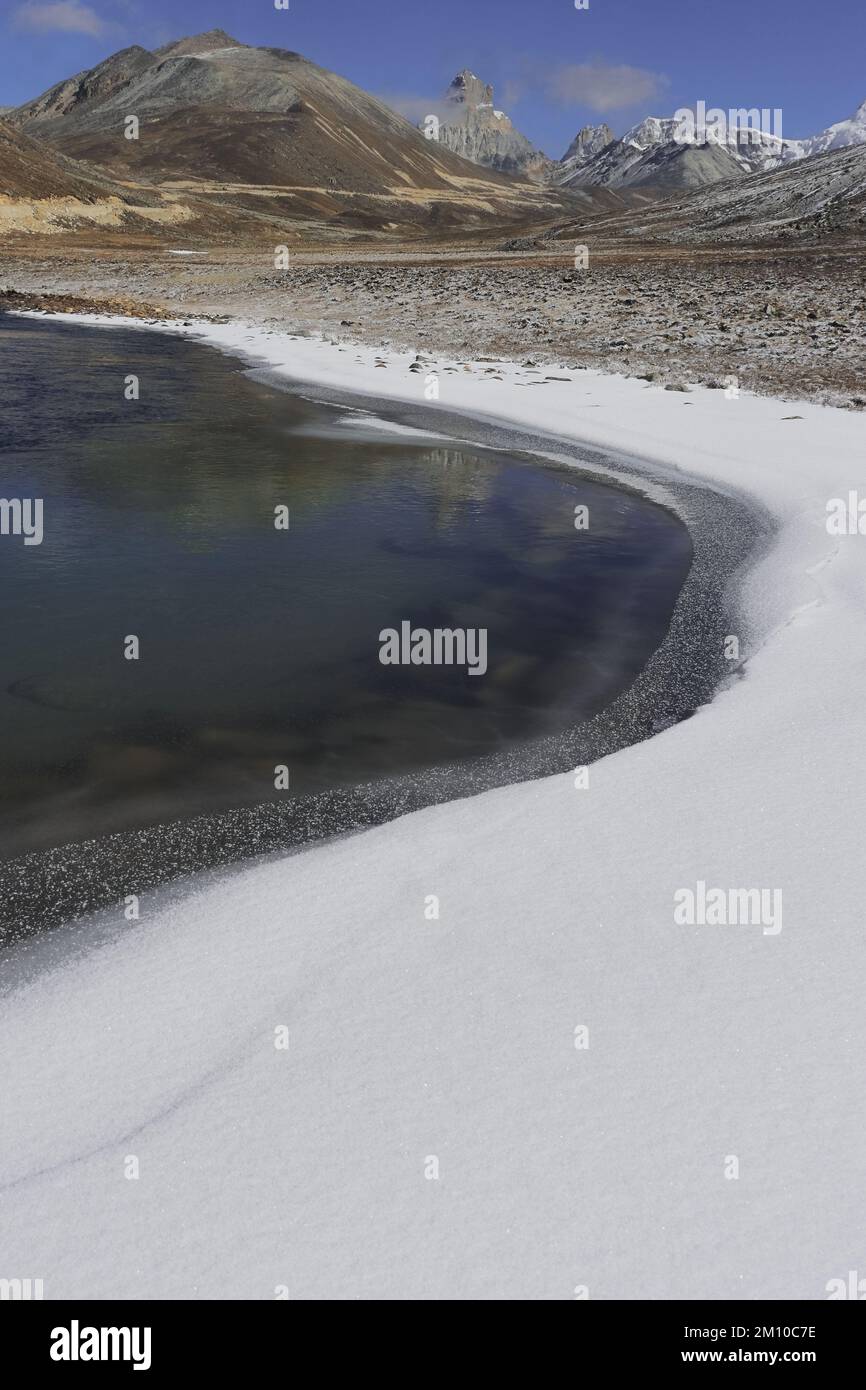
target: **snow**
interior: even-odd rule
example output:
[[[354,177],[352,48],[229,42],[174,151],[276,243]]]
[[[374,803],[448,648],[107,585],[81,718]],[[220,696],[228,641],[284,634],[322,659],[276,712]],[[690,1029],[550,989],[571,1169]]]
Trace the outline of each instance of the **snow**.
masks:
[[[866,101],[864,101],[851,118],[835,123],[819,134],[803,142],[805,154],[812,155],[850,146],[866,143]]]
[[[679,124],[675,117],[663,118],[648,116],[628,130],[622,137],[622,142],[631,145],[640,150],[645,150],[655,145],[660,145],[668,143],[673,139]]]
[[[689,721],[592,765],[588,790],[568,774],[437,807],[317,849],[193,883],[188,896],[162,907],[146,903],[141,922],[76,934],[68,956],[9,986],[0,1027],[6,1097],[0,1151],[4,1275],[44,1276],[46,1296],[271,1298],[284,1285],[292,1298],[572,1298],[585,1287],[591,1298],[817,1298],[864,1261],[866,958],[861,900],[866,724],[866,536],[829,536],[825,504],[861,484],[866,434],[863,414],[694,388],[688,395],[590,371],[501,365],[498,383],[478,364],[452,375],[438,362],[442,406],[579,439],[673,467],[750,496],[778,518],[778,535],[741,581],[746,672]],[[414,356],[289,337],[238,323],[169,328],[262,359],[302,381],[423,403],[425,375],[408,371]],[[784,927],[677,925],[673,895],[698,883],[781,892]],[[440,898],[439,920],[424,916],[429,894]],[[138,1158],[139,1179],[123,1176],[128,1156]],[[288,1027],[288,1050],[274,1047],[278,1027]],[[574,378],[524,389],[550,373]],[[589,1048],[575,1047],[580,1027],[589,1028]]]
[[[728,111],[729,123],[723,135],[713,123],[704,131],[708,140],[727,147],[746,170],[762,172],[830,150],[866,143],[866,101],[853,116],[835,124],[815,136],[803,139],[783,139],[771,132],[744,122],[739,131],[735,118],[739,108]],[[622,136],[621,145],[644,151],[678,140],[679,122],[674,118],[661,118],[650,116],[632,127]]]

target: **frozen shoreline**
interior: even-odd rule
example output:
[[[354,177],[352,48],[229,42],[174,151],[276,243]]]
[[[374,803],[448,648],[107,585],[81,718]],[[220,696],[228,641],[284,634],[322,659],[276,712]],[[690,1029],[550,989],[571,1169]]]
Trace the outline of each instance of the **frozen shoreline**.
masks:
[[[584,441],[692,473],[755,498],[779,523],[776,538],[742,585],[752,654],[741,678],[688,721],[592,765],[589,790],[563,775],[432,808],[284,861],[253,867],[141,923],[109,945],[9,996],[0,1031],[11,1081],[0,1163],[6,1262],[46,1279],[46,1297],[272,1297],[278,1284],[298,1298],[572,1298],[585,1285],[591,1297],[816,1298],[863,1259],[857,1195],[866,1176],[866,1109],[860,1067],[866,1041],[866,956],[857,892],[865,793],[857,753],[866,732],[866,537],[827,535],[825,504],[859,486],[866,420],[853,412],[700,389],[684,394],[591,372],[501,366],[499,383],[485,362],[450,373],[439,358],[440,403],[450,409]],[[319,387],[423,405],[424,372],[410,373],[411,356],[279,336],[247,324],[171,326]],[[782,891],[785,927],[677,925],[673,895],[697,884]],[[122,1176],[127,1154],[140,1159],[139,1181]],[[274,1049],[274,1028],[289,1028],[289,1051]],[[440,899],[439,920],[424,917],[430,894]],[[589,1049],[574,1047],[579,1027],[589,1028]],[[424,1177],[432,1155],[439,1159],[439,1181]]]
[[[581,500],[583,481],[615,484],[624,501],[635,491],[676,514],[691,536],[692,561],[664,635],[641,670],[591,718],[469,760],[459,760],[310,798],[294,796],[178,820],[168,816],[150,827],[61,843],[0,863],[0,939],[19,939],[121,901],[130,890],[147,898],[166,879],[177,881],[221,864],[234,863],[360,830],[421,808],[509,784],[557,774],[593,762],[686,717],[706,703],[743,663],[723,658],[723,637],[736,626],[732,578],[751,556],[768,529],[766,519],[742,501],[685,475],[559,439],[445,410],[331,391],[321,386],[300,386],[262,367],[247,374],[308,401],[328,396],[328,429],[337,439],[361,433],[388,441],[395,435],[472,452],[490,450],[519,458],[525,470],[554,465],[569,474],[575,501]],[[111,337],[121,360],[129,336]],[[235,353],[224,353],[233,371],[244,365]]]

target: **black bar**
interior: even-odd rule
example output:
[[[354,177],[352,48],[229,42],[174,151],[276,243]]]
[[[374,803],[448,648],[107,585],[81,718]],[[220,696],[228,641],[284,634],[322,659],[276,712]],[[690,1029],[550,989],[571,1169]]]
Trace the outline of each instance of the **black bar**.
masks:
[[[200,1380],[273,1367],[290,1375],[302,1369],[301,1355],[315,1348],[316,1302],[7,1302],[0,1306],[4,1364],[64,1377],[107,1372],[134,1375],[134,1358],[141,1362],[140,1379],[193,1371]],[[553,1353],[565,1354],[572,1370],[638,1371],[647,1376],[714,1365],[728,1371],[768,1370],[793,1364],[823,1375],[862,1370],[866,1310],[841,1302],[703,1302],[575,1301],[565,1312],[545,1314],[545,1334],[555,1341],[517,1341],[539,1374]],[[338,1334],[318,1343],[318,1374],[327,1373],[335,1350],[351,1346],[355,1375],[371,1371],[370,1363],[408,1367],[390,1337],[375,1350],[371,1323],[355,1324],[354,1314],[343,1308],[325,1315]],[[444,1373],[453,1372],[462,1358],[454,1345],[440,1336],[456,1314],[455,1332],[462,1329],[458,1303],[450,1314],[422,1312],[422,1327],[436,1328],[437,1336],[424,1346],[423,1372],[429,1375],[441,1355]],[[489,1335],[476,1325],[472,1342],[481,1357],[486,1344],[493,1364],[504,1352],[513,1373],[514,1323],[491,1342],[480,1338]],[[110,1358],[115,1349],[128,1359],[83,1359],[93,1348]],[[118,1329],[118,1337],[95,1338],[89,1329]],[[79,1359],[53,1359],[52,1350],[70,1355],[77,1350]],[[342,1340],[357,1330],[363,1339]],[[400,1311],[403,1335],[409,1330]]]

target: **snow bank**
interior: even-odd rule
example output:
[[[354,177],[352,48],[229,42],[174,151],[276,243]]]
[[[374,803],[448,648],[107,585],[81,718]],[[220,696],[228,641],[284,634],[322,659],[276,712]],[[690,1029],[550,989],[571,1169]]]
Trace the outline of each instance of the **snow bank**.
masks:
[[[588,790],[561,776],[426,810],[338,843],[239,872],[143,919],[7,995],[3,1005],[2,1276],[44,1277],[46,1296],[272,1298],[281,1286],[294,1298],[553,1298],[739,1298],[824,1298],[827,1281],[866,1266],[861,1209],[866,1173],[866,944],[860,902],[866,732],[866,536],[828,536],[824,508],[863,479],[866,420],[859,414],[698,389],[685,394],[587,371],[502,367],[497,383],[482,362],[449,374],[439,362],[442,405],[559,433],[683,468],[758,497],[781,521],[777,542],[744,583],[752,646],[745,674],[690,720],[592,766]],[[277,336],[251,326],[196,326],[192,331],[228,349],[248,351],[303,379],[422,403],[425,374],[409,373],[409,357]],[[700,882],[719,888],[782,890],[785,920],[778,935],[755,925],[678,925],[673,895]],[[438,921],[424,915],[430,894],[440,899]],[[279,1027],[288,1028],[288,1049],[274,1046]],[[574,381],[522,384],[557,374]],[[131,1155],[141,1176],[124,1176]]]

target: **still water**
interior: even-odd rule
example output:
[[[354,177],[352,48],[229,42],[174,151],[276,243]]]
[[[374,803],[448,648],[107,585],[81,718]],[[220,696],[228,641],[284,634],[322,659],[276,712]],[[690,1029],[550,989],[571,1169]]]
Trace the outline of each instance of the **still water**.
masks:
[[[1,317],[0,333],[0,497],[44,499],[43,543],[26,547],[21,536],[0,535],[0,836],[3,858],[126,830],[323,792],[473,759],[574,726],[612,700],[634,677],[662,639],[693,554],[687,530],[669,512],[628,491],[523,457],[364,428],[352,411],[318,404],[250,378],[243,364],[192,342],[162,334]],[[475,678],[459,667],[382,665],[379,632],[406,621],[419,628],[485,629],[488,670]],[[577,505],[589,507],[589,530],[574,529]],[[289,768],[289,791],[274,789],[277,766]],[[276,508],[289,508],[289,530],[274,527]],[[139,659],[124,659],[129,636],[138,638]],[[139,400],[126,400],[128,377],[139,380]]]

